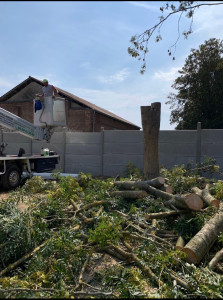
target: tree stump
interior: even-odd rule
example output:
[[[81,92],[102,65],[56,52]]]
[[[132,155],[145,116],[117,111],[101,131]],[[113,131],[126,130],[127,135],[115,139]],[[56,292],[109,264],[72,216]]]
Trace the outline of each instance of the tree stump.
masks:
[[[141,115],[143,131],[144,143],[144,159],[143,176],[144,180],[154,178],[159,176],[159,167],[158,148],[158,144],[160,124],[161,104],[160,102],[156,102],[151,104],[151,106],[141,106]]]

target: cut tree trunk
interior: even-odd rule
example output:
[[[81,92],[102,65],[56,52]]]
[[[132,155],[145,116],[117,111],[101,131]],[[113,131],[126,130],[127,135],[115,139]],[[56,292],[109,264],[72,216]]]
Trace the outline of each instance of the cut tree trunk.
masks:
[[[161,104],[160,102],[156,102],[151,104],[151,106],[141,106],[141,116],[143,132],[144,142],[144,153],[143,176],[143,180],[151,179],[159,176],[159,167],[158,148],[158,144],[160,124]]]
[[[205,203],[209,206],[215,206],[218,210],[219,208],[219,201],[212,196],[209,192],[209,186],[208,184],[204,187],[206,188],[202,190],[196,187],[194,187],[193,186],[192,191],[201,197]]]
[[[135,199],[142,198],[146,196],[147,196],[147,192],[142,190],[140,191],[128,190],[124,190],[126,191],[115,191],[110,194],[113,196],[119,196],[124,198]]]
[[[161,219],[166,218],[170,216],[186,213],[192,213],[188,210],[178,210],[176,211],[167,211],[163,212],[155,213],[146,214],[145,217],[145,218],[147,221],[153,219]]]
[[[137,189],[145,190],[147,190],[146,189],[148,185],[159,188],[163,186],[165,182],[164,178],[160,177],[158,177],[151,180],[141,181],[116,181],[114,182],[114,186],[116,186],[120,189],[125,189],[129,190],[139,188]]]
[[[164,185],[158,188],[161,190],[170,194],[173,194],[173,190],[171,186],[165,183],[164,184]]]
[[[184,209],[199,210],[203,208],[203,202],[201,198],[197,195],[193,193],[191,193],[180,195],[173,195],[162,191],[157,189],[150,186],[147,187],[147,192],[151,193],[151,194],[161,198],[165,200],[169,200],[164,203],[164,204],[171,207],[172,206],[173,206],[179,209]]]
[[[182,251],[186,253],[187,257],[187,261],[190,263],[197,264],[201,261],[204,256],[209,250],[213,244],[216,240],[218,236],[223,229],[223,212],[221,211],[220,211],[204,225],[202,229],[186,244],[182,250]]]
[[[223,249],[221,249],[221,250],[216,253],[216,254],[209,263],[209,269],[212,270],[216,267],[217,263],[222,260],[223,256]]]
[[[201,198],[197,195],[192,193],[187,193],[189,194],[176,195],[169,200],[164,203],[164,204],[169,206],[173,206],[179,209],[188,209],[186,208],[193,210],[201,210],[203,207],[203,202]]]
[[[182,250],[185,244],[184,239],[183,240],[182,236],[179,236],[176,243],[175,249],[178,250]]]
[[[147,186],[147,192],[148,192],[153,195],[157,197],[158,199],[159,197],[165,200],[169,200],[172,199],[173,195],[168,193],[155,188],[151,186]]]

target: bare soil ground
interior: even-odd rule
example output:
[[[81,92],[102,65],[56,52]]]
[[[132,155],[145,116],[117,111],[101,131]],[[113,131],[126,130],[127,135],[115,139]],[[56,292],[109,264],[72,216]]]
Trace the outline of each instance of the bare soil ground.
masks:
[[[12,192],[12,190],[6,190],[0,187],[0,201],[4,199],[7,199],[10,195]],[[19,209],[23,210],[27,208],[28,206],[24,203],[19,203],[18,206]]]
[[[0,201],[4,199],[8,198],[11,192],[6,190],[3,190],[1,187],[0,189]]]

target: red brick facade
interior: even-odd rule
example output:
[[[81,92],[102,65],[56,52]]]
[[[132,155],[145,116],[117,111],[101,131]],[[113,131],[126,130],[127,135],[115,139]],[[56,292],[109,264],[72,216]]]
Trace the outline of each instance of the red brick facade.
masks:
[[[114,119],[110,117],[97,112],[89,108],[77,109],[79,108],[71,108],[67,100],[66,102],[66,118],[67,128],[69,131],[88,132],[96,132],[100,131],[102,126],[106,130],[112,130],[116,129],[125,130],[132,130],[132,126]],[[5,102],[0,103],[0,107],[32,123],[33,123],[33,102],[25,102],[12,103],[14,102],[9,103]]]
[[[74,95],[67,92],[61,89],[57,88],[59,97],[65,98],[66,112],[66,126],[68,131],[91,132],[96,132],[101,131],[102,126],[106,130],[112,130],[116,129],[125,130],[138,130],[141,128],[129,122],[110,112]],[[42,92],[42,82],[30,76],[28,78],[6,94],[0,97],[0,107],[32,123],[34,122],[33,101],[35,95]]]
[[[32,123],[33,123],[33,103],[31,102],[22,102],[18,103],[0,103],[0,107],[22,118]]]

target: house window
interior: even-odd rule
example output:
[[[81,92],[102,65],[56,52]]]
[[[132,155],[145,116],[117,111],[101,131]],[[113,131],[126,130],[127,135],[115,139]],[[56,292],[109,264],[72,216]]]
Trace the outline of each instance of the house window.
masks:
[[[73,101],[68,102],[70,103],[69,108],[72,109],[79,109],[84,108],[82,106],[77,103]]]

